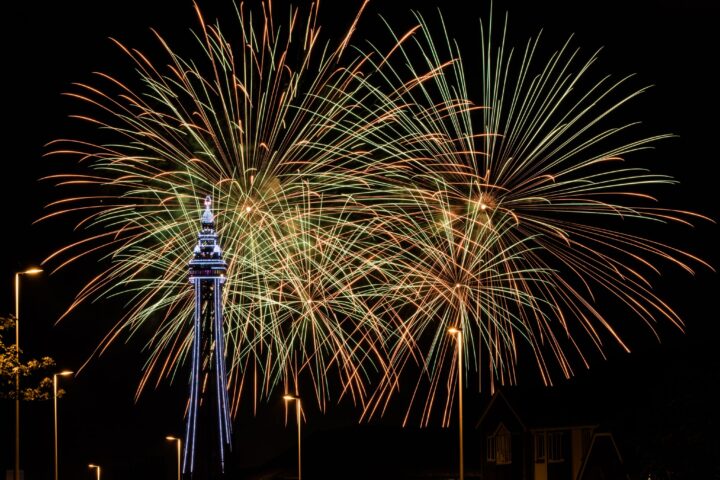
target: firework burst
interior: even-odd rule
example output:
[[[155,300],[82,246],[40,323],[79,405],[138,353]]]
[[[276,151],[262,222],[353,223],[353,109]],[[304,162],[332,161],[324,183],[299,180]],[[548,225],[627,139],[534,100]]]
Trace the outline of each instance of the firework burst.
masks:
[[[446,424],[453,390],[453,339],[446,332],[451,325],[463,329],[465,367],[481,374],[479,385],[517,382],[516,365],[523,349],[530,350],[544,382],[550,384],[556,366],[564,377],[572,376],[574,360],[587,367],[589,350],[604,352],[609,339],[629,351],[621,335],[624,326],[608,317],[620,304],[657,334],[656,323],[663,319],[682,329],[681,318],[653,291],[653,277],[666,264],[673,264],[691,273],[696,266],[708,264],[690,254],[642,235],[629,221],[643,221],[650,224],[687,223],[701,215],[655,206],[651,188],[676,183],[673,179],[634,165],[628,161],[670,134],[645,137],[634,132],[638,124],[619,122],[617,112],[647,88],[630,88],[630,77],[618,79],[592,75],[597,55],[584,56],[568,42],[545,58],[537,38],[516,51],[507,46],[504,27],[500,36],[482,24],[478,54],[481,71],[477,78],[466,73],[466,61],[442,24],[438,30],[417,14],[418,27],[409,35],[392,34],[398,46],[376,66],[385,69],[386,86],[375,91],[389,92],[387,116],[393,121],[364,132],[385,169],[394,200],[387,205],[399,219],[390,236],[400,238],[404,255],[398,255],[398,291],[407,290],[404,295],[390,295],[388,311],[405,312],[400,322],[407,333],[393,350],[396,365],[419,362],[429,382],[422,418],[426,424],[433,403],[443,403]],[[366,415],[375,414],[399,385],[392,377],[380,388]],[[438,396],[442,383],[448,391]],[[483,381],[482,370],[490,372]]]
[[[422,417],[427,424],[434,405],[442,403],[447,424],[456,371],[449,327],[462,328],[464,366],[481,374],[479,384],[516,383],[521,352],[529,350],[544,382],[551,383],[553,370],[570,377],[574,360],[588,366],[588,351],[604,351],[608,338],[628,350],[602,302],[619,303],[652,329],[662,318],[682,328],[682,320],[652,291],[653,275],[667,262],[691,272],[701,259],[638,234],[627,220],[686,224],[695,214],[654,207],[650,189],[675,182],[627,162],[666,136],[633,136],[635,124],[617,123],[617,111],[646,90],[629,88],[630,78],[592,77],[596,54],[584,57],[568,43],[545,58],[536,39],[515,51],[506,46],[505,33],[481,32],[480,74],[474,78],[444,25],[437,31],[418,14],[417,27],[393,36],[390,49],[349,49],[357,18],[337,45],[320,41],[317,5],[304,14],[291,8],[286,27],[275,22],[269,2],[257,18],[238,7],[239,35],[229,36],[202,18],[196,36],[201,55],[191,60],[176,53],[159,34],[167,65],[161,67],[141,53],[118,44],[135,65],[142,86],[133,87],[102,73],[96,85],[78,85],[73,96],[93,107],[97,115],[80,117],[109,137],[108,142],[58,141],[53,152],[81,159],[87,173],[53,176],[59,185],[82,188],[82,193],[54,203],[51,215],[80,214],[79,227],[94,233],[49,257],[61,267],[92,251],[106,252],[109,266],[82,289],[71,309],[89,299],[123,293],[129,300],[126,314],[99,347],[151,325],[146,369],[139,389],[174,375],[186,361],[191,340],[192,293],[186,283],[186,265],[194,242],[201,198],[210,193],[216,201],[216,221],[228,264],[225,297],[230,386],[235,412],[244,392],[252,392],[254,403],[281,387],[298,392],[301,376],[311,382],[318,404],[324,409],[332,390],[327,374],[336,373],[342,393],[362,402],[367,416],[382,412],[398,386],[405,366],[419,364],[429,389],[416,388],[412,404],[424,402]],[[370,389],[370,378],[383,377]],[[449,392],[438,401],[443,384]]]
[[[362,58],[346,59],[346,49],[358,18],[351,25],[345,37],[334,46],[321,41],[317,5],[304,12],[290,7],[287,25],[275,24],[271,3],[266,3],[259,18],[240,5],[237,10],[239,34],[225,35],[218,24],[208,24],[197,9],[200,27],[195,33],[200,55],[192,59],[181,56],[157,33],[166,64],[155,62],[141,52],[116,43],[134,64],[141,86],[131,86],[108,74],[99,74],[95,85],[78,84],[71,96],[91,106],[97,115],[78,117],[100,130],[94,134],[110,140],[101,144],[72,140],[55,141],[52,154],[78,157],[88,173],[51,176],[62,187],[80,186],[82,193],[53,203],[51,215],[81,214],[78,227],[94,233],[56,252],[48,260],[63,266],[92,251],[106,252],[109,267],[84,286],[70,310],[88,299],[123,294],[128,300],[125,315],[97,349],[101,351],[117,338],[151,326],[152,335],[147,342],[148,359],[138,394],[146,385],[174,375],[187,360],[191,339],[192,293],[186,282],[187,268],[204,195],[211,194],[215,201],[217,227],[228,263],[228,279],[224,290],[230,384],[236,412],[243,391],[251,390],[254,400],[268,397],[278,385],[296,390],[299,375],[308,374],[321,409],[329,397],[327,374],[337,370],[343,393],[358,399],[365,395],[365,366],[370,361],[374,370],[386,368],[373,343],[381,324],[361,300],[370,284],[362,278],[376,267],[368,241],[374,220],[365,212],[361,223],[351,213],[359,209],[348,195],[360,177],[348,164],[362,165],[353,152],[352,132],[333,127],[352,110],[351,84],[357,79]]]

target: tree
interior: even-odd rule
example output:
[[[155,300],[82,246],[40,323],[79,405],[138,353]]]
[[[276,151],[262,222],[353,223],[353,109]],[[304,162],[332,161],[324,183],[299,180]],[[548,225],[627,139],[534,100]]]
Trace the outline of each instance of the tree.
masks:
[[[55,361],[50,357],[46,356],[39,359],[30,359],[18,363],[15,344],[6,344],[6,336],[15,326],[15,320],[13,316],[0,316],[0,399],[16,399],[16,376],[19,371],[20,379],[20,398],[26,401],[47,400],[53,397],[53,384],[52,375],[47,373],[55,366]],[[58,397],[63,393],[58,390]]]

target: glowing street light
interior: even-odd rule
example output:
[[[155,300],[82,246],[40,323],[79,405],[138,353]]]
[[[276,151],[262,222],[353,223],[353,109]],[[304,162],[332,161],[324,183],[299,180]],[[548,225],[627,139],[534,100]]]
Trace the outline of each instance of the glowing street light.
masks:
[[[54,479],[58,480],[59,473],[58,464],[58,419],[57,390],[58,376],[65,376],[72,375],[74,372],[67,370],[61,372],[53,374],[53,390],[54,412]]]
[[[101,478],[101,468],[99,465],[89,464],[88,467],[96,470],[96,480],[100,480]]]
[[[24,271],[15,273],[15,329],[16,339],[15,343],[16,363],[17,366],[15,378],[15,453],[14,480],[20,480],[20,378],[20,374],[19,322],[20,277],[23,275],[34,275],[42,272],[43,270],[39,268],[31,268]]]
[[[298,480],[301,480],[302,476],[301,459],[301,401],[299,397],[293,395],[287,394],[282,397],[286,402],[295,401],[296,408],[297,428],[297,434],[298,456]]]
[[[177,449],[177,480],[181,480],[181,455],[182,441],[180,438],[172,436],[166,436],[166,440],[171,441],[175,441]]]
[[[462,373],[463,369],[462,356],[462,331],[454,327],[448,328],[448,333],[455,337],[457,344],[457,359],[458,377],[459,423],[459,479],[464,480],[464,469],[463,446],[463,398],[462,394],[463,390],[463,378]]]

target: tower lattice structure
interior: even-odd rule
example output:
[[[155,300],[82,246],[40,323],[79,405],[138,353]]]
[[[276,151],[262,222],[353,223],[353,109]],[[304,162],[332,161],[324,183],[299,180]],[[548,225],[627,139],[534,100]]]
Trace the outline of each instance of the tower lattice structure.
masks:
[[[203,478],[212,479],[221,478],[225,471],[225,461],[231,442],[231,427],[226,375],[222,288],[226,277],[227,264],[223,259],[216,231],[211,196],[205,198],[205,208],[201,217],[201,228],[189,267],[189,280],[195,292],[189,409],[187,413],[183,457],[183,473],[186,478]]]

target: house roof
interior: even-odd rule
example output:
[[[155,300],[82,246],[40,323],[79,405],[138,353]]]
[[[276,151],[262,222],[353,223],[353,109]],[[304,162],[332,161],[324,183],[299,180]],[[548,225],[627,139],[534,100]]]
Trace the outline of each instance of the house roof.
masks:
[[[600,478],[608,478],[625,479],[629,478],[620,453],[612,434],[608,433],[594,434],[592,442],[584,459],[580,470],[577,477],[580,480]]]
[[[527,430],[527,427],[523,421],[521,416],[516,412],[512,405],[507,399],[501,390],[497,390],[493,396],[490,399],[489,403],[478,420],[476,424],[476,428],[480,427],[486,419],[489,413],[498,405],[495,404],[499,403],[504,402],[512,414],[520,425],[522,426],[523,430]]]
[[[597,427],[602,416],[595,401],[584,393],[577,389],[554,387],[526,389],[515,387],[506,387],[497,390],[489,399],[475,427],[480,428],[490,413],[499,406],[499,402],[504,402],[520,424],[527,430],[554,428],[588,426]]]

